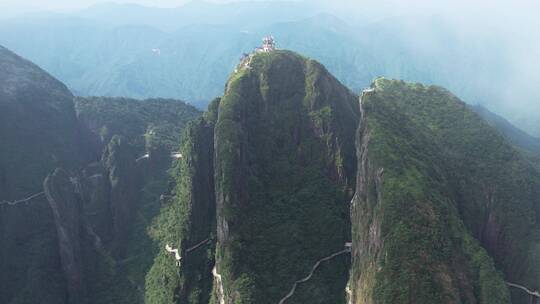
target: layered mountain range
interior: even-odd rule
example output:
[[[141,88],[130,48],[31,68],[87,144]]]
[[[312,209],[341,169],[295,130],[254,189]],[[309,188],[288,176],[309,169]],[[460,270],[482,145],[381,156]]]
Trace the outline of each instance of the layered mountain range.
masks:
[[[279,47],[298,51],[319,61],[344,84],[356,92],[367,86],[379,75],[410,81],[443,85],[467,102],[482,104],[491,110],[504,115],[516,125],[539,138],[540,127],[534,113],[540,111],[536,89],[537,76],[529,63],[534,62],[534,48],[530,43],[530,37],[505,27],[498,29],[486,25],[470,12],[463,13],[464,25],[440,16],[403,15],[383,18],[370,12],[370,7],[378,5],[359,5],[349,11],[353,17],[331,15],[332,9],[295,1],[236,1],[225,3],[213,3],[196,0],[176,8],[160,8],[126,4],[105,3],[80,11],[57,13],[38,13],[0,21],[0,43],[34,62],[63,82],[78,96],[121,96],[135,98],[151,98],[160,97],[187,100],[202,109],[215,97],[222,94],[223,85],[243,52],[251,52],[260,42],[261,37],[270,34],[275,35]]]
[[[124,98],[74,97],[66,87],[33,64],[2,48],[0,52],[0,140],[0,169],[1,303],[197,303],[201,304],[276,303],[532,303],[540,289],[540,174],[535,140],[486,112],[478,113],[444,88],[378,77],[360,96],[349,90],[316,61],[286,50],[254,53],[240,63],[226,82],[224,94],[212,101],[204,114],[176,100],[135,100]]]

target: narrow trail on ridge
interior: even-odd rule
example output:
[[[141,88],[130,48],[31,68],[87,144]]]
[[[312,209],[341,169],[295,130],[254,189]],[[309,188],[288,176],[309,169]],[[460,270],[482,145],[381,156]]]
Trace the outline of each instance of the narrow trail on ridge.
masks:
[[[278,304],[282,304],[294,294],[298,285],[305,282],[309,281],[312,277],[317,268],[319,267],[322,262],[330,260],[336,257],[346,253],[350,253],[351,251],[350,243],[346,243],[345,246],[346,248],[343,250],[332,254],[317,261],[312,268],[309,274],[305,277],[301,279],[294,282],[293,286],[288,294],[279,301]]]
[[[182,259],[182,258],[180,254],[179,249],[175,249],[173,248],[167,243],[165,246],[165,250],[169,253],[174,254],[176,261],[176,265],[179,266],[180,266],[180,262]],[[202,241],[191,247],[186,250],[185,253],[188,253],[200,247],[206,243],[210,242],[210,238],[207,238]]]
[[[28,202],[35,198],[36,198],[45,194],[43,191],[38,193],[37,193],[30,196],[26,198],[17,200],[15,201],[2,201],[1,200],[0,205],[4,205],[4,204],[13,206],[21,203]]]
[[[217,295],[219,303],[220,304],[225,304],[224,294],[224,290],[223,286],[222,279],[221,275],[218,273],[217,272],[216,266],[215,265],[212,271],[212,274],[214,277],[216,281],[217,289]]]
[[[508,282],[506,282],[507,285],[514,288],[520,289],[524,291],[530,295],[534,297],[540,298],[540,293],[537,291],[532,291],[525,287],[521,285]]]

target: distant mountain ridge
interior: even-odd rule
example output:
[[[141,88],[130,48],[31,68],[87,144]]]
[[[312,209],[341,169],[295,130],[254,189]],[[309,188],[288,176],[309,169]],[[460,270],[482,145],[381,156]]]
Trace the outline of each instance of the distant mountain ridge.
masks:
[[[478,113],[483,118],[491,125],[500,130],[503,135],[512,143],[518,147],[540,155],[540,138],[534,137],[512,125],[512,124],[502,117],[491,112],[484,107],[479,105],[473,107],[474,111]]]
[[[243,1],[227,3],[215,3],[204,1],[191,1],[175,8],[165,8],[151,7],[134,4],[122,4],[108,3],[98,4],[76,13],[77,16],[105,23],[111,25],[122,25],[143,24],[154,27],[167,32],[174,31],[188,25],[200,24],[219,25],[233,25],[250,27],[273,22],[284,22],[306,18],[321,11],[313,7],[307,7],[301,3],[290,1],[279,1],[275,3],[264,1]]]
[[[479,103],[504,116],[533,135],[540,136],[540,128],[533,113],[538,112],[533,99],[519,83],[509,82],[509,77],[515,74],[513,61],[515,57],[498,41],[493,33],[463,35],[454,31],[450,24],[436,16],[430,17],[406,16],[390,18],[373,23],[350,24],[299,3],[269,2],[215,4],[194,2],[178,8],[165,9],[126,5],[102,5],[64,17],[56,16],[3,21],[0,27],[0,42],[34,61],[68,85],[79,96],[125,96],[135,98],[174,98],[188,101],[202,109],[222,91],[222,85],[244,51],[248,52],[258,45],[262,37],[273,33],[280,48],[291,49],[319,60],[341,81],[354,91],[358,91],[379,76],[446,86],[472,105]],[[507,107],[510,100],[523,105],[527,101],[532,111]]]
[[[484,107],[479,105],[471,107],[476,112],[488,123],[500,131],[503,136],[511,143],[521,151],[540,169],[540,138],[534,137],[513,125],[502,117],[491,112]]]

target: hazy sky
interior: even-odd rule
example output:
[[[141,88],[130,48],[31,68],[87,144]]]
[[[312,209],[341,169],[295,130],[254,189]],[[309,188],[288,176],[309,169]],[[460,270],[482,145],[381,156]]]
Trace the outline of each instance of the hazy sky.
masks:
[[[401,0],[312,0],[305,3],[319,3],[335,9],[347,9],[374,8],[385,9],[389,11],[400,11],[404,13],[432,13],[436,12],[445,13],[463,13],[468,14],[472,12],[479,13],[489,13],[520,14],[525,12],[538,13],[533,10],[540,8],[540,1],[532,0],[409,0],[405,1]],[[190,0],[80,0],[0,0],[0,7],[21,10],[33,10],[37,9],[56,10],[70,10],[84,8],[94,4],[106,2],[129,3],[136,3],[150,6],[171,7],[180,6]],[[232,2],[236,0],[205,0],[209,2]]]
[[[179,6],[186,2],[185,0],[117,0],[113,1],[107,0],[26,0],[22,1],[18,0],[0,0],[0,7],[6,7],[11,9],[24,10],[66,10],[80,9],[99,3],[109,2],[124,3],[136,3],[151,6],[155,6],[172,7]]]
[[[296,0],[302,1],[309,5],[316,5],[324,7],[328,11],[340,14],[359,15],[359,11],[380,15],[424,14],[426,15],[441,14],[455,18],[469,18],[476,16],[481,20],[485,19],[492,20],[500,20],[501,23],[509,20],[513,22],[527,20],[536,20],[540,7],[540,1],[536,0],[406,0]],[[171,7],[180,6],[191,0],[59,0],[0,0],[0,15],[12,14],[20,12],[41,10],[60,11],[66,11],[82,9],[98,3],[114,2],[119,3],[135,3],[148,6]],[[205,0],[209,2],[233,2],[236,0]],[[270,1],[281,1],[279,0],[266,0]]]
[[[434,15],[444,18],[451,23],[456,32],[466,36],[479,32],[479,36],[496,35],[502,46],[511,49],[512,67],[514,71],[512,75],[505,75],[508,79],[508,85],[504,88],[494,88],[509,100],[522,100],[520,108],[525,106],[540,113],[540,101],[536,100],[532,101],[528,95],[540,96],[538,84],[540,80],[540,20],[539,16],[540,8],[540,0],[296,0],[310,6],[315,6],[324,11],[335,14],[350,22],[383,19],[400,15]],[[176,7],[184,4],[190,0],[32,0],[0,0],[0,18],[11,17],[19,13],[45,10],[62,12],[82,9],[100,3],[110,2],[125,3],[135,3],[149,6]],[[234,0],[205,0],[209,2],[234,2]],[[509,112],[513,107],[518,108],[516,104],[508,104]]]

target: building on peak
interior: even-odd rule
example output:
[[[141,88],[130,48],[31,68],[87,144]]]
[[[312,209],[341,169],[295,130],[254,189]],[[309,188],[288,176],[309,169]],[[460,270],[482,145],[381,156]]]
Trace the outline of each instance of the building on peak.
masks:
[[[262,39],[263,43],[261,47],[256,47],[254,51],[255,52],[249,53],[251,54],[245,53],[244,52],[241,58],[240,57],[240,62],[238,66],[236,67],[235,72],[236,74],[241,68],[250,69],[250,65],[254,55],[258,53],[268,53],[273,51],[277,49],[276,48],[275,41],[273,36],[267,36]]]
[[[275,41],[273,36],[268,36],[263,38],[263,46],[262,48],[264,52],[268,52],[273,51],[276,49],[275,45]]]
[[[275,41],[273,36],[267,36],[263,38],[263,43],[261,47],[256,48],[256,52],[270,52],[276,50],[276,48]]]

